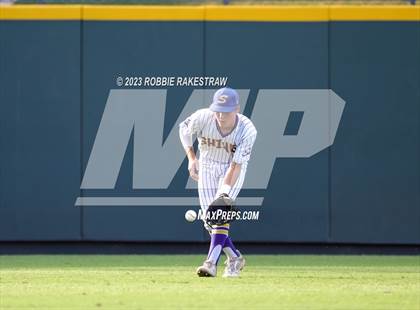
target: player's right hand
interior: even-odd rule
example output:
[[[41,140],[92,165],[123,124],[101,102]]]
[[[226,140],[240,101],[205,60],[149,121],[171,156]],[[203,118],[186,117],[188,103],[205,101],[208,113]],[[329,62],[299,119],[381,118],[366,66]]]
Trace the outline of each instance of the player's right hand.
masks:
[[[189,160],[188,168],[191,178],[195,180],[196,181],[198,181],[199,178],[198,173],[199,165],[199,161],[196,159],[192,160]]]

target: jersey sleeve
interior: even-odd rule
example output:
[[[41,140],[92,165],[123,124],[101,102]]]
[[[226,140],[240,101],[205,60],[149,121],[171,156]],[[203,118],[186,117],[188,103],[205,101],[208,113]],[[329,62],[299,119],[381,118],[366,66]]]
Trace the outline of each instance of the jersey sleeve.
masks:
[[[232,161],[238,164],[242,164],[248,162],[250,158],[252,149],[255,141],[256,140],[257,132],[254,126],[253,128],[246,133],[236,148]]]
[[[179,131],[180,139],[184,147],[184,148],[193,146],[193,141],[192,137],[198,133],[202,129],[203,125],[203,121],[205,117],[203,110],[198,110],[182,122],[179,126]]]

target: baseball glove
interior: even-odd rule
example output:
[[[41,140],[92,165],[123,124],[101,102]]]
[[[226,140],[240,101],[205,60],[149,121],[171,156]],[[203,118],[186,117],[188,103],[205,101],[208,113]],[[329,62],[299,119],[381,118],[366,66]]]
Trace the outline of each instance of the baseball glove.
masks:
[[[234,200],[230,198],[227,194],[222,194],[212,202],[209,206],[206,213],[206,223],[211,227],[214,225],[222,225],[233,221],[232,213],[237,211],[234,205]]]

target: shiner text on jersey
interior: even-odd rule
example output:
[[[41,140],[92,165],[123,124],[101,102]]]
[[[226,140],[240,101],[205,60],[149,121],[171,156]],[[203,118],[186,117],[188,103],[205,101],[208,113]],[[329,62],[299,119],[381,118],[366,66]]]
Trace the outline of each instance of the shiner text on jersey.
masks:
[[[230,153],[234,153],[236,149],[236,146],[237,145],[226,142],[224,142],[220,139],[215,139],[203,137],[201,137],[200,144],[201,142],[201,146],[206,146],[206,145],[210,147],[215,147],[220,149],[221,148],[225,149],[226,152]]]

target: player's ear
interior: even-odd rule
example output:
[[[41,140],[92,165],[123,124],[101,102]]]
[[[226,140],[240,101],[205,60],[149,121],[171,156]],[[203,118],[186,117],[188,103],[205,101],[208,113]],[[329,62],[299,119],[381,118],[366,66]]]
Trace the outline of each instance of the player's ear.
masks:
[[[236,110],[235,109],[236,113],[238,113],[240,112],[240,105],[237,105]]]

